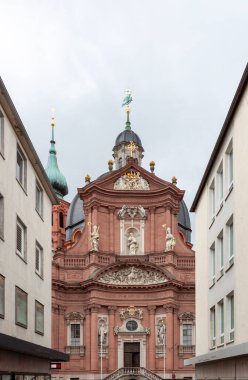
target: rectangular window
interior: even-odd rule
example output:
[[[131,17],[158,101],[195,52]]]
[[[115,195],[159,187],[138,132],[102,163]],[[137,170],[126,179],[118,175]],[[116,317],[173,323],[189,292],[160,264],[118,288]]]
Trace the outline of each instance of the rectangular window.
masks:
[[[39,334],[44,335],[44,305],[35,300],[35,332]]]
[[[28,328],[27,327],[27,318],[28,306],[27,301],[28,303],[27,293],[26,293],[22,290],[16,286],[15,289],[15,316],[16,324],[22,327]]]
[[[211,184],[209,189],[209,193],[210,207],[209,206],[210,214],[210,219],[212,220],[215,214],[215,181],[213,180]]]
[[[234,305],[234,294],[232,293],[227,297],[228,305],[228,314],[229,322],[228,320],[229,332],[229,340],[232,341],[234,340],[234,336],[235,322]]]
[[[183,345],[186,346],[191,346],[192,344],[192,324],[183,324]]]
[[[223,205],[222,204],[224,191],[223,186],[223,164],[222,161],[219,167],[217,172],[218,186],[218,198],[219,206]]]
[[[227,180],[227,186],[230,191],[230,189],[233,183],[233,146],[232,139],[226,151],[226,158],[227,174],[226,172]]]
[[[234,260],[234,229],[233,220],[233,216],[232,216],[227,223],[226,228],[227,226],[227,243],[228,249],[229,263],[230,265],[233,264]]]
[[[224,342],[224,305],[223,300],[218,304],[219,310],[219,330],[220,340],[220,344],[223,344]]]
[[[220,273],[220,275],[223,275],[224,271],[224,254],[223,237],[223,232],[222,230],[218,236],[217,240],[218,250],[218,265]]]
[[[70,345],[73,346],[80,346],[80,324],[72,324],[70,325],[71,327],[71,340]]]
[[[212,307],[210,310],[210,344],[211,348],[215,347],[216,345],[216,320],[215,311],[215,307]]]
[[[5,312],[5,279],[1,274],[0,276],[0,318],[4,318]]]
[[[214,276],[216,276],[215,259],[215,244],[214,242],[210,248],[210,285],[213,285],[215,282],[216,277]]]
[[[26,159],[20,147],[18,145],[17,148],[17,154],[16,173],[16,178],[22,187],[26,190]]]
[[[43,190],[39,183],[36,180],[36,189],[35,206],[36,210],[41,217],[43,216]]]
[[[4,198],[0,193],[0,238],[3,239],[4,239]]]
[[[36,242],[35,251],[35,270],[38,275],[42,277],[43,277],[43,250],[41,246],[40,246],[38,242]]]
[[[4,155],[4,117],[1,111],[0,112],[0,152],[3,157]]]
[[[16,234],[16,253],[25,260],[26,260],[26,228],[25,226],[19,218],[17,216]]]

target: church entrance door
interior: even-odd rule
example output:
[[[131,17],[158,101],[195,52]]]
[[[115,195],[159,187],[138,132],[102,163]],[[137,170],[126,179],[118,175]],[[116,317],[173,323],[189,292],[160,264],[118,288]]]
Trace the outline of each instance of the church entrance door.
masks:
[[[131,342],[133,343],[128,342],[124,342],[124,367],[140,367],[140,342]]]

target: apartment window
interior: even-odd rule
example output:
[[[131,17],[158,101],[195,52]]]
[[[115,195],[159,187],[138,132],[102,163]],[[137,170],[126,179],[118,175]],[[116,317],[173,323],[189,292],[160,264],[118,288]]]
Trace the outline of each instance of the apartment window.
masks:
[[[228,333],[230,342],[231,341],[233,341],[235,336],[234,333],[235,323],[234,306],[234,294],[232,293],[227,297],[228,309],[228,324],[229,331]]]
[[[16,173],[16,178],[20,184],[25,190],[26,188],[26,159],[21,149],[18,144],[17,149],[17,154]]]
[[[218,236],[217,240],[218,250],[218,263],[220,274],[221,275],[223,275],[224,271],[224,253],[223,236],[223,232],[222,230]]]
[[[70,325],[71,330],[71,334],[70,345],[73,346],[80,346],[80,324],[78,323],[74,323]]]
[[[0,318],[4,318],[5,312],[5,279],[1,274],[0,276]]]
[[[210,206],[209,211],[210,209],[210,219],[214,219],[213,218],[215,214],[215,181],[213,180],[210,186],[209,191]]]
[[[36,210],[41,217],[43,216],[43,190],[39,183],[36,180],[36,189],[35,206]]]
[[[0,152],[3,157],[4,155],[4,117],[1,111],[0,112]]]
[[[43,250],[39,243],[37,242],[36,241],[35,252],[35,271],[39,276],[43,277]]]
[[[219,311],[219,332],[220,340],[220,344],[223,344],[224,342],[224,304],[223,300],[221,300],[218,305]]]
[[[183,345],[186,346],[191,346],[192,344],[192,328],[193,328],[192,324],[183,324]]]
[[[227,241],[228,251],[229,261],[229,265],[233,264],[234,260],[234,231],[233,220],[233,216],[232,216],[227,223]]]
[[[216,319],[215,310],[215,306],[210,309],[210,344],[211,348],[215,347],[216,345]]]
[[[25,260],[26,260],[26,228],[22,221],[18,218],[17,217],[16,234],[16,253]]]
[[[27,327],[27,322],[28,302],[28,297],[27,293],[22,290],[18,287],[16,285],[15,292],[15,316],[16,324],[22,327],[28,328]]]
[[[233,146],[232,139],[226,151],[226,158],[227,174],[226,172],[227,178],[227,185],[229,190],[232,185],[233,181]]]
[[[210,248],[210,285],[213,285],[215,282],[216,267],[215,266],[215,244],[214,242]]]
[[[36,299],[35,301],[35,332],[39,334],[44,335],[44,305],[43,305],[39,302]]]
[[[4,239],[4,198],[1,193],[0,196],[0,238],[3,239]]]
[[[219,206],[223,205],[222,204],[224,191],[223,187],[224,182],[223,173],[223,163],[222,161],[219,167],[217,172],[218,188],[218,198]]]

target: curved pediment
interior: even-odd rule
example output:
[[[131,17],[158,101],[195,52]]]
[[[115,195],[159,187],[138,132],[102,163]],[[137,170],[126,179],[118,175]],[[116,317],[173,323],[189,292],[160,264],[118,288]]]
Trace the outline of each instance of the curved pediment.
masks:
[[[128,265],[130,266],[115,267],[110,268],[106,271],[99,273],[96,279],[96,281],[101,283],[113,285],[131,286],[138,285],[154,285],[166,283],[169,279],[164,272],[155,268],[151,267],[146,267],[134,265]]]

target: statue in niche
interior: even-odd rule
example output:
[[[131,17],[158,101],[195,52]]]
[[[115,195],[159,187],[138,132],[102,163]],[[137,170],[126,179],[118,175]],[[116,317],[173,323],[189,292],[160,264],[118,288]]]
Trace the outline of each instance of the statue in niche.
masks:
[[[135,255],[137,251],[138,247],[138,243],[135,237],[133,232],[130,232],[129,235],[128,240],[129,254],[131,255]]]
[[[176,241],[172,233],[171,234],[171,229],[169,226],[166,230],[166,243],[165,252],[172,250],[173,250],[176,244]]]
[[[159,321],[157,332],[157,343],[160,345],[165,345],[165,340],[166,330],[165,323],[163,321]]]
[[[99,231],[99,226],[94,225],[93,228],[92,232],[90,234],[91,250],[94,251],[98,251],[99,249],[98,250],[99,242],[99,236],[100,238]]]
[[[102,344],[106,344],[107,331],[106,326],[106,322],[104,320],[100,320],[99,323],[98,332],[99,342],[102,346]]]

